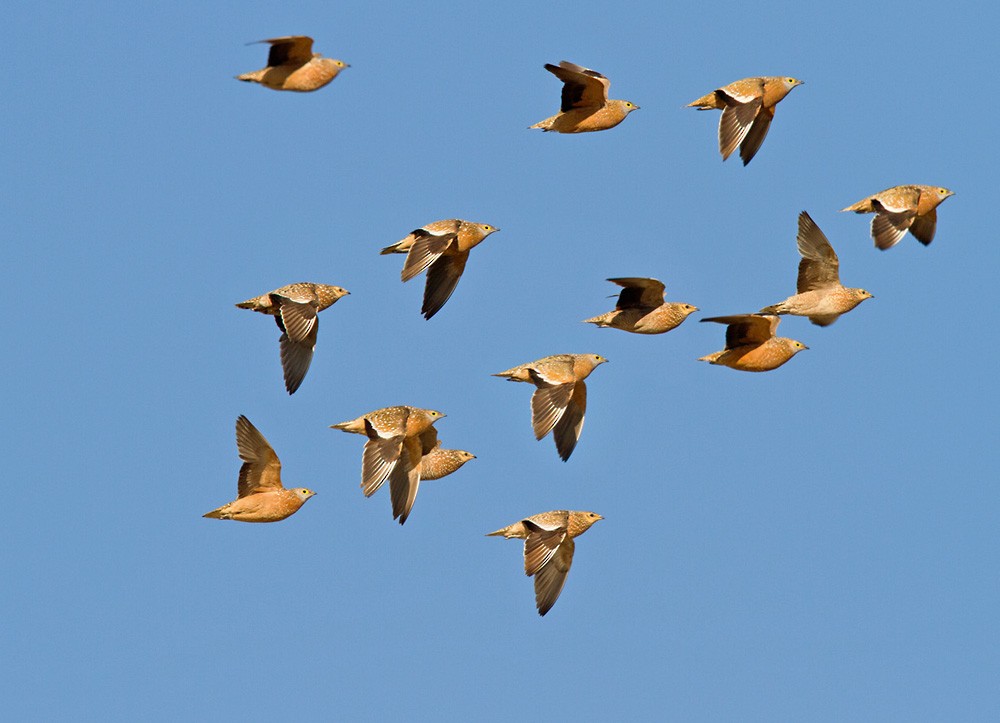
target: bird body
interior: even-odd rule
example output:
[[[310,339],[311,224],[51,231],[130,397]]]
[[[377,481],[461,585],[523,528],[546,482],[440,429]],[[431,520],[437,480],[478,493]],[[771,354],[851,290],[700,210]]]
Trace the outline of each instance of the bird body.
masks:
[[[349,292],[341,287],[303,282],[287,285],[262,295],[237,304],[237,307],[273,316],[282,333],[279,341],[281,360],[287,394],[293,394],[300,386],[311,364],[318,334],[318,313],[326,309]]]
[[[382,249],[381,254],[407,253],[401,274],[402,282],[408,281],[426,270],[427,274],[423,303],[421,311],[427,320],[433,317],[443,306],[455,290],[468,260],[470,250],[499,229],[488,224],[473,223],[459,219],[448,219],[431,223],[413,231],[406,237],[397,243]]]
[[[242,414],[236,422],[236,436],[239,455],[243,462],[239,474],[237,499],[202,516],[208,518],[263,523],[283,520],[293,514],[315,493],[305,488],[285,489],[280,478],[281,464],[273,449],[263,436]]]
[[[574,538],[584,533],[597,521],[604,518],[594,512],[557,510],[530,516],[508,526],[487,534],[487,536],[502,536],[507,539],[525,539],[524,556],[525,574],[534,578],[537,612],[543,616],[550,610],[560,595],[573,559],[575,548]]]
[[[788,77],[753,77],[739,80],[717,89],[689,104],[699,110],[719,109],[723,110],[719,126],[719,150],[725,161],[738,146],[742,161],[746,166],[757,152],[764,140],[774,117],[775,107],[794,87],[803,84],[800,80]]]
[[[842,314],[849,311],[873,295],[864,289],[843,287],[839,278],[839,260],[827,238],[804,210],[799,216],[797,244],[801,259],[799,266],[797,285],[798,293],[777,304],[761,309],[760,314],[790,314],[808,317],[812,323],[822,326],[830,325]]]
[[[600,131],[612,128],[622,122],[637,106],[627,100],[609,100],[606,95],[611,82],[600,73],[563,60],[559,65],[547,64],[543,67],[563,82],[560,112],[529,127],[531,128],[562,133],[576,133]]]
[[[552,431],[558,454],[563,461],[568,460],[580,437],[586,412],[587,388],[584,381],[598,365],[608,361],[604,357],[594,354],[561,354],[548,357],[495,374],[511,381],[533,383],[536,387],[531,402],[533,431],[538,441]]]
[[[616,304],[616,309],[601,315],[584,320],[587,323],[592,323],[602,328],[614,328],[637,334],[661,334],[676,328],[692,313],[699,309],[689,304],[664,302],[664,284],[656,279],[639,277],[607,279],[611,282],[623,287]]]
[[[937,215],[936,207],[955,193],[947,188],[922,185],[903,185],[886,189],[841,210],[859,213],[875,213],[871,226],[871,234],[877,248],[884,251],[899,242],[908,230],[921,244],[929,245],[935,236]]]
[[[348,65],[342,61],[324,57],[312,51],[313,38],[306,36],[289,36],[259,41],[271,45],[267,66],[259,70],[236,76],[238,80],[258,83],[270,89],[303,92],[315,91],[331,82]]]
[[[713,364],[726,366],[736,370],[752,372],[764,372],[778,368],[799,352],[808,348],[800,342],[789,338],[773,336],[781,318],[775,315],[745,314],[739,315],[706,318],[701,321],[727,324],[726,345],[724,350],[701,357],[698,361],[706,361]]]

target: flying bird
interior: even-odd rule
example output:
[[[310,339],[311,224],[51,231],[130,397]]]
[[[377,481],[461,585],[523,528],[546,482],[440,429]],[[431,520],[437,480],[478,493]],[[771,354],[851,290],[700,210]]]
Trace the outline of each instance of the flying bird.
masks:
[[[789,338],[773,336],[781,319],[777,315],[745,314],[705,318],[700,321],[727,324],[725,349],[700,358],[699,361],[706,361],[713,364],[726,366],[736,370],[752,372],[764,372],[778,368],[799,352],[808,348],[800,342]]]
[[[330,426],[345,432],[363,434],[368,438],[364,448],[362,463],[362,489],[366,497],[371,496],[389,479],[394,519],[404,524],[412,509],[423,474],[423,462],[426,455],[432,453],[438,443],[436,431],[432,425],[445,415],[439,411],[403,406],[394,406],[373,411],[358,418]],[[443,476],[458,469],[461,464],[438,475]],[[442,472],[441,468],[430,471]]]
[[[627,100],[609,100],[607,96],[610,80],[600,73],[563,60],[559,65],[545,64],[545,69],[552,73],[563,82],[560,113],[534,124],[529,128],[562,133],[576,133],[606,130],[620,124],[629,113],[639,108]]]
[[[401,274],[402,282],[408,281],[426,270],[427,274],[423,303],[421,311],[426,319],[430,319],[443,307],[454,291],[461,277],[468,259],[470,250],[499,229],[488,224],[475,223],[457,219],[449,219],[431,223],[414,230],[405,238],[395,244],[383,248],[380,254],[407,253]]]
[[[544,616],[552,607],[560,595],[572,563],[575,546],[574,538],[584,533],[597,521],[603,519],[601,515],[591,512],[558,510],[533,515],[499,530],[487,534],[487,536],[502,536],[507,539],[514,538],[525,540],[524,553],[525,574],[534,577],[536,607],[539,615]]]
[[[884,251],[899,242],[908,230],[922,244],[929,245],[935,236],[937,218],[936,207],[955,193],[947,188],[922,185],[903,185],[890,188],[868,197],[842,210],[858,213],[876,213],[871,223],[871,235],[877,248]]]
[[[775,106],[795,87],[804,83],[800,80],[789,77],[754,77],[739,80],[717,89],[687,105],[701,110],[718,109],[723,110],[719,126],[719,145],[723,160],[727,159],[738,146],[744,166],[748,164],[758,151],[766,136],[775,112]]]
[[[587,388],[584,381],[597,366],[609,360],[597,354],[561,354],[551,356],[495,374],[511,381],[533,383],[536,387],[531,400],[533,432],[539,441],[552,430],[558,454],[563,461],[568,461],[580,437],[585,417],[587,398]]]
[[[665,302],[665,285],[657,279],[638,277],[612,278],[607,280],[622,287],[615,310],[583,321],[604,328],[614,328],[637,334],[661,334],[676,328],[692,313],[699,309],[693,305],[683,303]]]
[[[246,417],[241,415],[236,421],[236,437],[239,455],[243,461],[238,478],[238,496],[236,500],[203,515],[207,518],[254,522],[274,522],[282,520],[295,513],[315,492],[305,488],[285,489],[281,481],[281,464],[273,449],[263,436]]]
[[[317,53],[312,53],[313,38],[306,36],[285,36],[255,42],[270,44],[267,66],[259,70],[236,76],[238,80],[258,83],[270,89],[303,92],[315,91],[331,82],[348,64],[336,59],[326,58]]]
[[[840,315],[849,311],[872,296],[868,291],[858,288],[846,288],[840,283],[838,258],[827,238],[807,213],[803,211],[799,214],[797,244],[801,259],[798,270],[797,289],[798,293],[777,304],[761,309],[760,314],[789,314],[808,317],[813,324],[824,326],[832,324]]]
[[[294,283],[237,304],[238,308],[248,309],[273,316],[282,333],[279,339],[280,354],[286,390],[291,395],[299,388],[310,366],[317,341],[318,327],[318,313],[329,307],[349,292],[341,287],[310,283]]]

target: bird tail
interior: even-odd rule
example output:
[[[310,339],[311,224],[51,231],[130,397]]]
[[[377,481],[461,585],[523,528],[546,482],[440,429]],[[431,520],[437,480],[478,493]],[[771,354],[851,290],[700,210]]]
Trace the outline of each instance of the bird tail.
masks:
[[[698,361],[703,361],[715,364],[723,352],[719,351],[699,358]]]
[[[688,104],[687,107],[694,107],[700,110],[719,109],[724,107],[724,103],[723,105],[714,91]]]
[[[544,131],[550,131],[552,125],[554,121],[557,116],[552,116],[541,121],[535,124],[528,127],[530,129],[540,129]]]
[[[486,536],[501,536],[508,537],[508,532],[510,528],[508,525],[508,527],[502,528],[496,531],[491,532],[486,534]]]
[[[400,246],[404,243],[401,241],[396,243],[389,246],[383,248],[380,252],[381,255],[384,255],[396,253],[407,253],[409,249],[401,249]]]
[[[610,322],[616,312],[612,311],[598,316],[583,320],[586,323],[592,323],[600,327],[606,327],[610,326]]]
[[[235,79],[246,82],[260,82],[262,75],[263,71],[259,70],[235,76]]]
[[[493,376],[505,378],[509,381],[522,382],[529,382],[530,378],[527,370],[523,367],[516,367],[491,375]]]
[[[337,429],[349,433],[362,434],[366,434],[364,423],[364,417],[331,425],[330,428]]]
[[[841,212],[853,212],[861,214],[862,213],[870,213],[874,211],[870,198],[866,198],[848,207],[841,209]]]
[[[761,314],[766,314],[779,315],[785,313],[783,308],[783,304],[778,304],[768,306],[761,309],[758,313]]]
[[[224,508],[219,508],[214,510],[203,515],[204,518],[219,519],[225,519],[221,510]]]

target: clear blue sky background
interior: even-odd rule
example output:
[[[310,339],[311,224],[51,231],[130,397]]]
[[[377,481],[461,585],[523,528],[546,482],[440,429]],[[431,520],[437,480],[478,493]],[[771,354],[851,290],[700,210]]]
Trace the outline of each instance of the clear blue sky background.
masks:
[[[996,10],[953,4],[653,3],[102,3],[17,3],[7,10],[2,155],[5,374],[2,382],[5,467],[0,535],[0,712],[15,718],[430,719],[916,720],[996,719],[1000,714],[996,290]],[[844,281],[876,296],[826,330],[787,316],[779,330],[811,347],[777,372],[752,376],[694,361],[722,347],[723,329],[698,317],[752,311],[794,292],[796,216],[807,209],[838,250]],[[386,490],[366,501],[358,488],[362,441],[326,426],[392,403],[431,407],[449,414],[437,426],[445,443],[479,456],[454,476],[425,484],[405,528],[393,523]],[[488,376],[520,362],[562,352],[597,352],[612,360],[592,375],[586,430],[568,464],[530,434],[529,389]],[[475,251],[454,297],[430,323],[419,315],[423,280],[400,284],[401,257],[380,257],[377,250],[429,221],[458,216],[502,228]],[[266,526],[206,521],[200,515],[234,497],[238,464],[232,426],[245,413],[277,449],[287,483],[319,492],[293,519]],[[518,543],[482,536],[523,516],[556,508],[595,510],[607,517],[580,539],[568,584],[551,614],[538,618]],[[294,398],[283,392],[274,323],[232,304],[289,282],[341,284],[353,293],[323,314],[314,366]],[[749,167],[719,160],[716,114],[683,107],[712,88],[756,74],[794,75],[806,81],[780,105],[770,135]],[[567,58],[610,77],[613,95],[643,107],[611,132],[564,137],[525,129],[558,109],[559,83],[541,67]],[[902,182],[942,185],[957,191],[940,209],[937,240],[926,249],[909,237],[885,254],[873,248],[866,218],[836,211],[866,195]],[[667,336],[638,337],[579,323],[611,307],[609,275],[657,276],[672,298],[703,310]],[[353,66],[316,94],[277,93],[232,79],[263,64],[267,49],[244,42],[287,34],[312,34],[317,50]]]

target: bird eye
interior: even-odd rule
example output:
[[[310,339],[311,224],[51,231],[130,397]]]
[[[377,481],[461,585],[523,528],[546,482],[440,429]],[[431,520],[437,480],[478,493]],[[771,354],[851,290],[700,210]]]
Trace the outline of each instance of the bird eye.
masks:
[[[487,225],[483,225],[482,227],[484,231],[489,231],[491,230],[491,226]]]
[[[948,189],[943,188],[939,188],[939,193],[945,194],[948,193]]]
[[[632,103],[631,102],[627,102],[625,103],[626,107],[632,107]]]
[[[797,81],[793,78],[790,77],[785,80],[789,83],[794,83]]]

